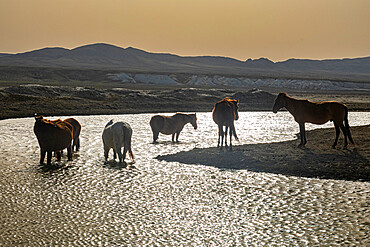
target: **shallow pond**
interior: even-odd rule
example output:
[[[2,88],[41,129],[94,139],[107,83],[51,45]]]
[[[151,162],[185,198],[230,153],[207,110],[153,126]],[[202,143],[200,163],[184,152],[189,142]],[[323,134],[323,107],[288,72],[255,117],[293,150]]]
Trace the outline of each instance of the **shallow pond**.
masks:
[[[217,128],[212,120],[211,113],[198,113],[198,129],[194,130],[190,124],[186,125],[180,136],[180,143],[171,144],[171,136],[159,135],[159,144],[153,144],[149,121],[153,114],[84,116],[74,116],[82,125],[80,153],[74,154],[72,162],[67,162],[65,156],[55,169],[47,169],[39,165],[39,147],[33,131],[34,118],[1,120],[0,127],[0,245],[70,245],[173,246],[185,245],[198,246],[263,246],[320,245],[333,246],[338,245],[355,246],[366,245],[369,237],[369,183],[305,178],[240,170],[219,169],[211,166],[191,165],[156,160],[156,156],[186,151],[196,148],[207,148],[217,145]],[[268,112],[241,112],[239,121],[234,122],[241,144],[276,142],[297,138],[298,126],[288,112],[275,114]],[[133,149],[137,163],[124,167],[114,162],[105,163],[101,136],[104,126],[111,119],[128,122],[133,127]],[[351,126],[369,124],[370,113],[351,113],[349,117]],[[322,126],[307,125],[307,130],[319,127],[332,127],[332,122]]]

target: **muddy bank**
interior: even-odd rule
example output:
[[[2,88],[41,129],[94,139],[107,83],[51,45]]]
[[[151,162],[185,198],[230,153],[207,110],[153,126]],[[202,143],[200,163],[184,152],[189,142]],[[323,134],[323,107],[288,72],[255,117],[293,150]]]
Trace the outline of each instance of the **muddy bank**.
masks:
[[[74,115],[115,114],[139,113],[174,112],[183,111],[188,112],[199,111],[207,112],[212,110],[213,104],[227,96],[240,100],[240,111],[257,110],[271,110],[276,95],[256,89],[241,91],[222,89],[181,88],[136,90],[136,89],[121,88],[101,89],[97,88],[79,87],[50,86],[30,84],[31,85],[11,86],[0,89],[0,119],[23,117],[29,117],[36,113],[42,114],[47,116]]]
[[[175,161],[188,164],[196,164],[216,167],[222,169],[243,169],[260,172],[265,172],[305,177],[350,180],[370,181],[370,125],[365,126],[351,127],[354,140],[358,145],[355,147],[349,144],[348,149],[343,149],[343,142],[342,133],[336,149],[331,148],[335,136],[335,132],[334,128],[326,129],[319,129],[307,132],[307,143],[305,148],[298,148],[299,140],[265,144],[255,144],[234,146],[234,150],[231,152],[215,148],[196,149],[186,152],[181,152],[170,155],[158,156],[157,159],[168,161]]]
[[[188,112],[198,111],[199,112],[208,112],[212,110],[214,103],[226,97],[238,98],[240,103],[239,108],[240,111],[271,111],[273,103],[278,91],[272,93],[258,89],[242,88],[223,89],[201,88],[155,87],[150,87],[144,88],[139,85],[135,87],[125,88],[120,87],[114,88],[109,88],[66,86],[56,86],[32,84],[10,86],[0,88],[0,119],[23,117],[29,117],[37,113],[47,116],[78,115],[115,114],[140,113],[175,112],[183,111]],[[317,92],[309,92],[303,95],[291,94],[291,96],[301,98],[309,98],[317,101],[330,100],[335,100],[346,104],[351,111],[369,111],[370,98],[362,93],[347,94],[335,93],[318,94]]]

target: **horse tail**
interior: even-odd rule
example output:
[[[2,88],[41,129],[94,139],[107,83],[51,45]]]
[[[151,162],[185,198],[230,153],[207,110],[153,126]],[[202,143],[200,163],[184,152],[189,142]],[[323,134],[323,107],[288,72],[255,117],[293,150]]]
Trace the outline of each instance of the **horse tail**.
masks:
[[[136,159],[135,158],[135,157],[132,151],[131,147],[130,146],[129,153],[129,154],[132,160]]]
[[[127,129],[123,127],[124,138],[125,148],[127,148],[129,154],[132,160],[136,159],[135,158],[134,153],[132,151],[131,140],[132,134],[132,130],[131,128]]]
[[[238,139],[235,129],[234,123],[232,120],[230,127],[231,130],[234,137],[237,141],[239,141],[239,137]]]
[[[349,108],[345,107],[345,118],[344,116],[345,127],[348,137],[351,143],[356,146],[356,145],[353,140],[350,130],[350,128],[348,120],[348,109]]]

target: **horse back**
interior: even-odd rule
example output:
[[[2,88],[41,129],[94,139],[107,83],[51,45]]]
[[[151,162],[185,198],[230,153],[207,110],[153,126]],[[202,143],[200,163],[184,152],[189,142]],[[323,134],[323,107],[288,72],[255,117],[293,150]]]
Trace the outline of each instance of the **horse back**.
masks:
[[[303,105],[301,110],[299,110],[303,113],[301,115],[305,118],[305,122],[307,122],[315,124],[321,124],[325,123],[330,120],[339,121],[337,122],[343,121],[345,116],[347,107],[343,104],[338,102],[333,101],[315,102],[305,101]]]
[[[232,104],[226,101],[221,101],[216,103],[213,109],[212,114],[213,119],[216,124],[224,124],[230,121],[234,121],[234,110]]]
[[[181,129],[184,125],[183,120],[184,120],[182,115],[176,114],[173,116],[169,116],[171,117],[164,116],[164,120],[162,128],[160,131],[161,133],[166,134],[173,134]]]
[[[172,116],[163,116],[159,115],[153,116],[150,122],[151,127],[153,131],[168,135],[173,134],[184,126],[184,117],[180,114],[176,114]]]

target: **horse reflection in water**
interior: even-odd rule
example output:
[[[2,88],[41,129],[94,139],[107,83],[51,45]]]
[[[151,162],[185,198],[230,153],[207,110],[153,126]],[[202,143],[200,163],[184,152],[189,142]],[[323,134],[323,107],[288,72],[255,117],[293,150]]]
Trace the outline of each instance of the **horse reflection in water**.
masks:
[[[105,127],[103,131],[102,137],[104,146],[104,150],[105,162],[108,158],[109,149],[113,149],[114,155],[114,159],[116,159],[116,154],[118,153],[120,163],[123,163],[126,157],[126,153],[128,152],[133,162],[134,160],[134,156],[132,150],[131,144],[132,130],[129,124],[124,122],[119,122],[113,123],[113,120],[110,120]],[[123,154],[121,151],[122,146],[124,149]]]
[[[301,141],[299,146],[304,146],[306,143],[305,123],[319,124],[323,124],[329,121],[333,121],[336,131],[336,137],[332,147],[334,149],[337,144],[339,135],[340,135],[340,128],[344,135],[344,148],[346,148],[348,143],[347,140],[347,136],[351,143],[355,145],[355,144],[352,138],[348,121],[348,110],[347,106],[338,102],[331,101],[319,102],[313,102],[306,100],[300,100],[290,97],[285,93],[280,93],[277,97],[274,104],[273,108],[273,112],[277,114],[277,111],[284,107],[292,114],[295,120],[300,126],[300,133]]]
[[[212,116],[214,121],[218,126],[218,143],[217,147],[220,147],[220,139],[221,137],[221,150],[223,146],[223,142],[225,139],[225,146],[227,149],[227,136],[228,128],[230,128],[230,152],[232,149],[232,137],[233,135],[237,141],[238,139],[236,133],[234,124],[234,120],[239,120],[238,110],[238,106],[239,100],[230,99],[227,97],[222,100],[216,103],[213,109]],[[225,131],[223,130],[223,126],[225,126]]]
[[[161,133],[167,135],[171,135],[172,133],[172,142],[174,143],[176,138],[176,142],[178,142],[180,132],[181,132],[183,128],[187,123],[191,123],[191,125],[195,128],[193,129],[197,129],[196,114],[192,114],[176,113],[176,114],[172,116],[168,116],[156,115],[151,118],[150,123],[151,128],[153,133],[153,143],[157,143],[157,140],[160,132]]]

